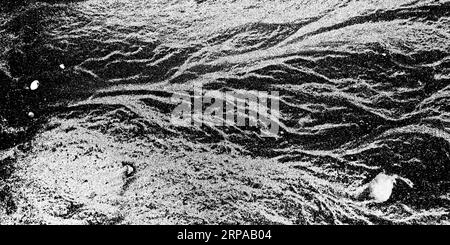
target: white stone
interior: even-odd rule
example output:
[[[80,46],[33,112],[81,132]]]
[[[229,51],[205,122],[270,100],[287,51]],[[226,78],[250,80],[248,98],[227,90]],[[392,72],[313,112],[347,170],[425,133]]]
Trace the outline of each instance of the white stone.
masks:
[[[383,202],[388,201],[392,193],[393,188],[396,181],[397,176],[390,176],[383,173],[380,173],[367,185],[369,197],[372,199],[376,202]]]
[[[127,176],[131,176],[134,172],[135,170],[132,166],[128,165],[126,165],[126,174]]]
[[[30,85],[30,90],[34,90],[33,91],[38,89],[40,84],[38,80],[34,80]]]

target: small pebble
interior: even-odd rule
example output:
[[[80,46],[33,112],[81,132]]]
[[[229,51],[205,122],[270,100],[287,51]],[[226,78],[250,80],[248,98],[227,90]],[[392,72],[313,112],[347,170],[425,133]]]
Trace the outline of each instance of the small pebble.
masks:
[[[130,176],[134,174],[135,170],[132,166],[128,165],[126,165],[126,176]]]
[[[30,86],[30,90],[34,90],[33,91],[38,89],[40,84],[38,80],[34,80],[31,84]]]
[[[383,202],[388,201],[392,193],[393,188],[396,181],[396,176],[392,176],[384,174],[385,173],[380,173],[370,182],[368,186],[369,196],[376,202]]]
[[[32,112],[29,112],[28,115],[30,118],[34,118],[35,116],[36,115]]]
[[[123,175],[124,173],[125,177],[129,177],[133,175],[136,170],[133,165],[134,164],[132,164],[128,162],[124,162],[122,163],[123,167]]]
[[[59,67],[64,70],[65,69],[65,65],[64,64],[60,64],[60,66]]]

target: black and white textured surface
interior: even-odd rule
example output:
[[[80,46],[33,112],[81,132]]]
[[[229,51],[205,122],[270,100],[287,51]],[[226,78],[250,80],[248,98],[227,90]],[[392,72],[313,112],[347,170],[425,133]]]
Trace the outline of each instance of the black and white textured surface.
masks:
[[[420,0],[205,0],[140,0],[20,1],[0,0],[0,224],[450,224],[450,1]],[[190,93],[199,84],[207,91],[277,91],[280,95],[278,133],[272,137],[261,137],[259,127],[199,125],[182,126],[171,123],[171,115],[177,104],[170,99],[177,93]]]

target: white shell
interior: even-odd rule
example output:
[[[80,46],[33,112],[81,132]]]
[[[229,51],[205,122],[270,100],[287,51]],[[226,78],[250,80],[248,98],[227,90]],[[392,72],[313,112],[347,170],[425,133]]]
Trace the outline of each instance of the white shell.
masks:
[[[65,69],[65,65],[64,64],[60,64],[60,66],[59,66],[61,69]]]
[[[133,174],[135,170],[134,169],[132,166],[126,165],[126,175],[129,176]]]
[[[34,118],[35,116],[36,115],[32,112],[29,112],[28,115],[30,118]]]
[[[388,201],[392,193],[392,189],[393,189],[396,177],[394,176],[390,176],[383,173],[380,173],[369,183],[367,189],[368,187],[369,197],[372,198],[374,201],[379,202],[383,202]]]
[[[38,89],[40,84],[38,80],[34,80],[30,85],[30,90],[36,90]]]

